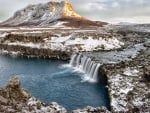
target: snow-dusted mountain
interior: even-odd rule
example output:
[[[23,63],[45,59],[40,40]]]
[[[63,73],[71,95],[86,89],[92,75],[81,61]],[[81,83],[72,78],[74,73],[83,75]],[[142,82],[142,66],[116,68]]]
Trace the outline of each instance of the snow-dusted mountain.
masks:
[[[98,24],[85,18],[81,16],[77,13],[69,2],[65,1],[60,1],[62,2],[49,2],[44,4],[30,5],[23,9],[16,12],[13,17],[10,18],[1,24],[0,25],[1,26],[35,26],[48,27],[52,25],[57,24],[61,22],[63,25],[76,27],[81,26],[101,26],[105,23]]]

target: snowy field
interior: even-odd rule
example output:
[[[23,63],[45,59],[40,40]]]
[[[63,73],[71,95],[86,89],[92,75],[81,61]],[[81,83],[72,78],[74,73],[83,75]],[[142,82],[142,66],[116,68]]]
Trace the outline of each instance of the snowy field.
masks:
[[[52,39],[47,38],[43,38],[44,42],[38,43],[18,41],[12,42],[8,40],[5,41],[4,44],[13,45],[17,45],[34,48],[42,48],[54,50],[67,51],[71,51],[69,50],[76,52],[83,51],[87,51],[106,50],[110,50],[120,48],[124,45],[124,43],[120,41],[115,37],[113,35],[111,38],[99,37],[101,36],[94,38],[96,37],[92,36],[86,35],[86,33],[91,32],[99,32],[93,29],[74,29],[66,30],[68,29],[62,30],[58,30],[57,28],[56,30],[49,28],[8,28],[10,29],[5,28],[1,28],[0,31],[0,37],[5,37],[9,33],[18,35],[32,34],[36,34],[36,33],[40,34],[45,33],[49,33],[51,32],[57,35],[50,38]],[[63,36],[62,35],[63,32],[68,33],[67,35]],[[79,34],[85,34],[83,36]],[[76,35],[77,32],[79,35]],[[86,38],[84,37],[84,36],[86,36]],[[56,26],[54,27],[56,28]]]
[[[84,39],[81,37],[74,37],[71,35],[63,37],[52,37],[52,40],[50,40],[47,38],[43,39],[46,41],[43,43],[37,43],[27,42],[29,43],[21,42],[13,42],[5,41],[4,45],[5,44],[12,45],[18,45],[27,47],[36,48],[43,48],[55,50],[65,51],[71,48],[72,49],[77,52],[80,51],[86,51],[103,50],[110,50],[120,48],[125,44],[121,42],[114,37],[109,39],[104,39],[100,37],[99,39],[94,39],[91,37],[86,38],[88,39]]]

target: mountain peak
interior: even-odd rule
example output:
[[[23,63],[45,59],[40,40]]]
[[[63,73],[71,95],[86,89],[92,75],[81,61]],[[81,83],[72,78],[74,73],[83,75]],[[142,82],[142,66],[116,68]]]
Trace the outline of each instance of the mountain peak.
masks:
[[[51,26],[55,21],[55,23],[58,21],[65,21],[66,25],[72,26],[72,24],[73,22],[73,26],[79,27],[77,26],[81,25],[79,26],[98,26],[96,23],[81,16],[75,11],[73,7],[69,2],[65,1],[58,2],[52,1],[44,4],[30,5],[23,9],[16,12],[13,17],[10,18],[1,24],[0,25],[1,26],[38,26],[47,27]]]
[[[67,18],[65,17],[74,18],[84,18],[78,14],[74,9],[72,5],[68,2],[67,1],[55,2],[54,1],[49,3],[51,4],[50,11],[50,15],[56,15],[54,14],[59,13],[57,12],[60,7],[61,9],[60,13],[59,11],[60,14],[58,15],[62,15],[60,16]]]
[[[78,14],[74,9],[70,3],[66,1],[62,1],[62,2],[64,6],[62,10],[63,16],[68,17],[82,18],[84,18]]]

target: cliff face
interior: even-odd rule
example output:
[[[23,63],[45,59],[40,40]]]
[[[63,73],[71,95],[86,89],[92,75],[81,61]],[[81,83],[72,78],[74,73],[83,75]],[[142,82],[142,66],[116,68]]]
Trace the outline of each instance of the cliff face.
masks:
[[[34,5],[30,5],[27,7],[23,9],[16,12],[13,17],[12,17],[1,24],[0,25],[1,26],[35,26],[50,27],[50,26],[60,22],[67,23],[66,26],[73,26],[71,27],[77,26],[75,27],[82,26],[101,26],[105,23],[102,23],[102,25],[99,25],[94,22],[87,19],[81,16],[77,13],[69,2],[63,1],[61,2],[50,2],[43,4]]]

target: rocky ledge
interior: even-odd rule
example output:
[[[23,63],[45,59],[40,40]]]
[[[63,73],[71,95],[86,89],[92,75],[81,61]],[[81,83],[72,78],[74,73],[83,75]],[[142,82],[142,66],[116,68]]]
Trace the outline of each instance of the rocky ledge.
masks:
[[[150,86],[150,61],[149,63],[150,55],[150,49],[148,48],[140,52],[140,54],[135,58],[130,61],[123,61],[117,64],[106,64],[101,67],[101,69],[102,73],[106,75],[108,79],[108,87],[110,96],[111,106],[113,112],[120,112],[143,113],[148,113],[150,110]]]

